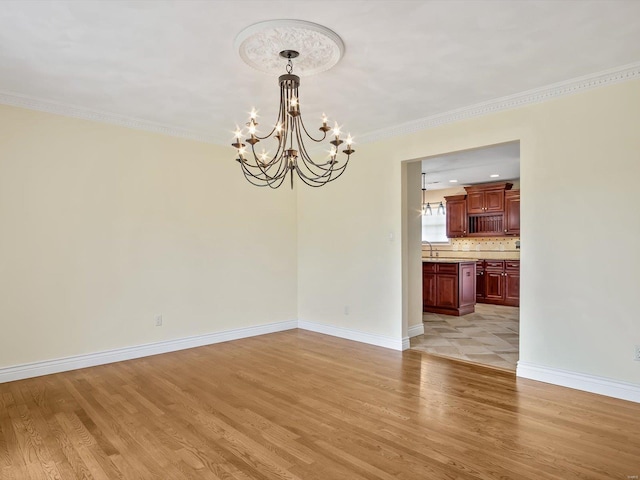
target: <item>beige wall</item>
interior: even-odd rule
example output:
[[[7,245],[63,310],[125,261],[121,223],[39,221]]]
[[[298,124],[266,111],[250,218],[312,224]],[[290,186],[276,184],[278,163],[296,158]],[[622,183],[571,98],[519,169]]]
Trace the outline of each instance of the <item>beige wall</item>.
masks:
[[[296,196],[287,188],[275,192],[248,185],[233,158],[233,150],[181,139],[0,105],[0,367],[9,366],[270,323],[296,319]],[[154,315],[163,314],[164,326],[154,327]]]
[[[640,384],[640,362],[632,362],[633,344],[640,344],[635,298],[640,258],[636,251],[640,230],[636,192],[640,169],[640,82],[632,81],[358,147],[349,169],[340,180],[321,189],[264,190],[247,185],[226,148],[91,122],[0,106],[0,367],[275,322],[297,319],[392,339],[402,339],[416,315],[420,286],[411,270],[411,258],[419,258],[419,229],[411,228],[415,198],[404,190],[420,181],[418,172],[402,163],[448,152],[516,140],[521,142],[522,237],[521,268],[521,361]],[[164,315],[164,327],[153,327],[155,314]],[[590,203],[594,192],[609,202]]]
[[[637,272],[640,268],[637,245],[640,234],[640,217],[637,213],[637,183],[640,176],[640,81],[632,81],[482,117],[358,147],[350,168],[337,185],[321,190],[299,190],[299,317],[393,337],[402,335],[403,312],[401,243],[397,239],[404,215],[401,173],[401,162],[465,149],[518,140],[521,146],[522,235],[521,270],[521,362],[640,384],[640,362],[632,361],[634,344],[640,344],[640,324],[637,320]],[[609,201],[591,206],[594,191]],[[345,304],[356,305],[349,317],[341,313]],[[420,285],[406,283],[403,288],[418,290]]]
[[[396,339],[402,339],[403,321],[402,270],[401,166],[399,162],[389,162],[386,156],[376,154],[375,145],[360,145],[346,172],[339,180],[319,189],[298,189],[298,256],[299,320],[359,331]]]

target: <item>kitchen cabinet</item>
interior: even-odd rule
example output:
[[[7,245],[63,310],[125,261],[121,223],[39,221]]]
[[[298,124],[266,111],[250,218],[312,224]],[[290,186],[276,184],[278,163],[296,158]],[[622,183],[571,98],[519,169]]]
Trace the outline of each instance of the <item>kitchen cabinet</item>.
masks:
[[[510,184],[501,184],[497,186],[485,186],[481,185],[468,187],[465,187],[467,194],[467,214],[473,214],[499,212],[504,212],[504,200],[505,186]]]
[[[502,182],[476,185],[465,187],[467,194],[467,214],[501,213],[504,212],[505,198],[505,192],[511,190],[513,183]]]
[[[504,261],[487,261],[485,263],[485,298],[484,296],[485,303],[495,303],[502,304],[504,297]]]
[[[520,264],[519,260],[479,260],[476,267],[477,271],[476,280],[476,299],[477,303],[487,303],[500,305],[519,306],[519,276]]]
[[[428,312],[459,316],[474,312],[476,300],[475,287],[475,261],[451,262],[433,262],[425,261],[423,265],[423,311]]]
[[[506,182],[483,184],[464,187],[467,192],[466,196],[445,197],[447,201],[447,214],[450,215],[449,202],[454,200],[455,210],[451,214],[451,219],[447,218],[447,232],[452,234],[449,238],[473,236],[483,237],[490,236],[502,236],[519,232],[519,196],[507,196],[514,184]],[[506,212],[507,197],[509,201],[510,212]],[[465,207],[461,207],[462,197],[465,197]],[[507,229],[507,220],[512,221]],[[464,214],[464,218],[459,217]]]
[[[504,304],[511,306],[519,306],[520,280],[520,261],[505,261],[505,293]]]
[[[485,275],[484,266],[484,260],[479,260],[476,264],[476,301],[481,303],[485,296],[484,279],[484,273]]]
[[[446,205],[446,234],[448,238],[453,238],[466,236],[467,232],[467,226],[466,195],[458,195],[456,196],[449,196],[445,197]]]
[[[467,193],[466,195],[446,196],[446,233],[448,238],[520,235],[520,190],[511,190],[513,183],[502,182],[464,187]]]
[[[496,214],[468,215],[468,232],[467,236],[477,236],[481,237],[494,236],[504,236],[504,213],[499,213]]]
[[[504,222],[505,226],[504,233],[508,235],[520,235],[520,190],[505,191],[505,205]]]

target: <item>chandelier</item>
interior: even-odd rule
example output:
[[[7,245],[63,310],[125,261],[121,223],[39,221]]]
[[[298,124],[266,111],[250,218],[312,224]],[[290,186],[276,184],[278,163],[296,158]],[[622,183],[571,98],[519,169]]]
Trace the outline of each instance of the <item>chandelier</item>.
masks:
[[[300,77],[293,73],[293,60],[298,58],[297,63],[302,75],[308,75],[327,70],[339,61],[344,51],[344,46],[338,35],[323,26],[300,20],[271,20],[251,25],[240,32],[235,42],[241,57],[248,65],[267,73],[282,72],[283,60],[286,60],[286,73],[279,76],[280,98],[276,121],[260,133],[257,112],[253,108],[247,123],[241,128],[236,125],[235,139],[232,145],[237,151],[237,160],[246,179],[255,186],[279,188],[288,177],[292,189],[295,175],[308,186],[320,187],[338,178],[343,174],[354,151],[351,134],[345,136],[337,122],[330,126],[328,117],[323,113],[317,128],[304,123],[302,112],[302,104],[299,91]]]
[[[316,138],[308,132],[302,118],[299,91],[300,78],[292,73],[293,68],[292,59],[298,57],[299,53],[294,50],[282,50],[279,55],[287,59],[286,74],[279,76],[280,98],[278,117],[271,131],[265,136],[258,135],[257,113],[254,108],[246,125],[248,136],[243,144],[244,130],[236,128],[235,135],[236,139],[232,146],[237,149],[238,156],[237,160],[240,164],[245,178],[254,185],[278,188],[289,174],[291,187],[293,189],[294,171],[305,184],[315,187],[321,186],[340,177],[346,168],[350,157],[354,152],[350,133],[344,141],[340,137],[342,132],[336,121],[333,128],[328,126],[328,119],[323,113],[322,124],[319,128],[320,136]],[[313,161],[304,143],[305,138],[316,143],[323,142],[331,130],[333,136],[327,158],[322,162]],[[255,150],[258,143],[268,139],[275,139],[274,147],[275,153],[271,154],[263,148],[259,153]],[[344,143],[346,147],[342,152],[347,156],[342,163],[339,159],[339,150]]]

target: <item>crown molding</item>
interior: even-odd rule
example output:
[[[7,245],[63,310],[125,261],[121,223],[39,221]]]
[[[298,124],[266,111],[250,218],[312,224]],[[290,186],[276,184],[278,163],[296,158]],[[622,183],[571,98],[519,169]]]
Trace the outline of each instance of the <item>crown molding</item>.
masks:
[[[632,80],[640,79],[640,61],[596,73],[488,101],[438,114],[358,136],[358,144],[371,143],[397,136],[405,135],[459,121],[546,101],[565,96],[583,92],[591,89]],[[226,145],[226,141],[217,135],[120,115],[108,112],[97,111],[74,105],[55,102],[8,92],[0,92],[0,104],[110,124],[213,144]]]
[[[591,89],[623,82],[640,78],[640,62],[637,62],[542,87],[453,110],[398,125],[394,127],[379,130],[358,136],[358,144],[371,143],[393,137],[405,135],[455,122],[524,106],[543,102],[565,96],[583,92]]]
[[[207,143],[223,143],[212,135],[192,130],[116,114],[114,113],[94,110],[75,105],[45,100],[33,97],[7,92],[0,91],[0,104],[28,109],[70,117],[93,121],[115,125],[133,129],[141,130],[200,141]]]

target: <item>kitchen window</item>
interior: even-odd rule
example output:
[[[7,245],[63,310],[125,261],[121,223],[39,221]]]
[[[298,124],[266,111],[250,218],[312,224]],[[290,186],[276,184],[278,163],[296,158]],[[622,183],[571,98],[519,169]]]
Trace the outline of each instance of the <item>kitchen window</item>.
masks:
[[[422,215],[422,241],[427,241],[433,243],[449,243],[449,239],[446,235],[446,215],[439,215],[434,212],[434,215]]]

